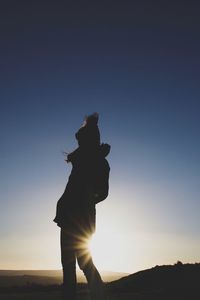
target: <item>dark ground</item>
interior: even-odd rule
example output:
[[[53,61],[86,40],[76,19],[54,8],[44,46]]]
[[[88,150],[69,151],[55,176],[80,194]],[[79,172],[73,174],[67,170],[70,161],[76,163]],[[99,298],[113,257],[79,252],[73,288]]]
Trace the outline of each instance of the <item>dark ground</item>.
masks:
[[[179,262],[177,264],[166,266],[157,266],[151,269],[141,271],[106,284],[106,287],[108,296],[108,300],[180,300],[200,300],[200,263],[192,264],[183,264]],[[27,283],[27,286],[5,287],[0,287],[0,300],[57,300],[61,300],[61,285],[44,285]],[[77,300],[89,300],[90,298],[88,289],[86,284],[79,284],[77,291]]]

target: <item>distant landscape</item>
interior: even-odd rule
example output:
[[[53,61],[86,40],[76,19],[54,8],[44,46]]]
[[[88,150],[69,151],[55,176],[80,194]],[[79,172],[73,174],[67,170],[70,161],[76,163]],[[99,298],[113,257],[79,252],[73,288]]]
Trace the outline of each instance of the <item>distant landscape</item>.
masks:
[[[0,288],[2,287],[21,286],[34,284],[43,285],[56,285],[54,284],[60,285],[62,282],[62,270],[0,270]],[[105,271],[101,273],[102,277],[105,282],[110,282],[118,279],[125,276],[130,275],[127,273]],[[77,278],[79,283],[86,283],[86,281],[85,277],[81,271],[77,271]]]
[[[173,265],[168,265],[158,266],[129,275],[123,273],[105,272],[103,276],[106,283],[107,292],[109,300],[151,300],[155,299],[164,300],[178,299],[199,300],[200,298],[200,286],[199,282],[200,276],[200,263],[190,264],[183,264],[179,262]],[[61,270],[56,270],[12,271],[0,270],[0,300],[23,300],[27,299],[34,300],[61,299],[61,290],[62,274]],[[85,285],[79,273],[78,272],[79,282],[77,292],[78,300],[90,300],[89,293],[86,283]]]

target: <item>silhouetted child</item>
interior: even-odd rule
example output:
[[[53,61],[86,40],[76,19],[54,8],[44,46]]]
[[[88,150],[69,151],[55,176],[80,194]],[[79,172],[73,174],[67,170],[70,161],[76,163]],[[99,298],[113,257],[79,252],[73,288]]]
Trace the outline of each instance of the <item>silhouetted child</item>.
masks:
[[[88,249],[88,241],[95,230],[95,216],[96,218],[95,204],[105,199],[108,194],[108,180],[110,168],[105,158],[111,150],[109,144],[100,144],[100,135],[98,125],[98,113],[86,117],[84,125],[78,131],[75,135],[78,142],[79,147],[67,156],[67,162],[72,162],[72,170],[65,190],[58,202],[56,216],[54,220],[61,229],[61,258],[63,269],[63,282],[64,298],[73,300],[76,299],[76,258],[81,269],[82,269],[87,279],[91,291],[92,299],[105,300],[104,290],[104,286],[99,273],[94,265]]]

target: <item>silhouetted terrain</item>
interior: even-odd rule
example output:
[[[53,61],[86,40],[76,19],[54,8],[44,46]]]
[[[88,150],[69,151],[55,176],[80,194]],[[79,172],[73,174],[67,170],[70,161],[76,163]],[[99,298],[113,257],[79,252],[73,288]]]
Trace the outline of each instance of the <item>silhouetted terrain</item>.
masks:
[[[177,264],[173,265],[156,266],[154,268],[142,271],[136,273],[122,278],[116,281],[109,283],[108,286],[110,292],[125,293],[133,293],[142,295],[147,297],[143,299],[183,299],[200,299],[200,263],[192,264],[183,264],[179,261]]]
[[[138,272],[106,284],[109,297],[109,300],[165,300],[177,299],[200,300],[200,263],[192,264],[183,264],[179,262],[177,264],[173,265],[156,266],[156,267]],[[61,299],[61,285],[44,285],[27,283],[27,285],[15,287],[0,287],[0,300],[12,300],[16,299],[23,300],[28,299],[32,300],[47,299],[57,300]],[[85,284],[78,284],[78,300],[89,300],[89,293]],[[25,279],[30,279],[28,275]],[[52,279],[55,277],[48,277]],[[30,277],[34,277],[32,274]],[[0,278],[0,284],[1,282],[1,276]]]

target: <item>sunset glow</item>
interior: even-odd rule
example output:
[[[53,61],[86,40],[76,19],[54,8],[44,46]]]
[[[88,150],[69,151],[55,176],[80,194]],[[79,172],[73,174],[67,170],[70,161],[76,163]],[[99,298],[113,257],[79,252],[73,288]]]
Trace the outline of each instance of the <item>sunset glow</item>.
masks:
[[[1,29],[1,47],[0,64],[2,73],[0,95],[1,146],[0,151],[0,183],[1,187],[0,204],[0,269],[61,269],[60,246],[60,229],[54,222],[57,201],[64,192],[72,167],[71,163],[66,163],[63,152],[72,153],[78,146],[75,134],[82,124],[86,115],[98,112],[101,143],[111,144],[111,150],[107,158],[110,165],[109,196],[96,205],[96,230],[90,243],[93,259],[99,270],[131,273],[158,265],[200,261],[200,203],[199,199],[200,173],[199,155],[200,151],[199,129],[200,125],[200,90],[199,86],[200,70],[199,56],[200,42],[198,29],[199,19],[199,8],[179,1],[168,1],[164,4],[155,5],[148,1],[119,1],[92,1],[90,6],[83,1],[14,1],[3,1],[3,7],[0,11]]]

